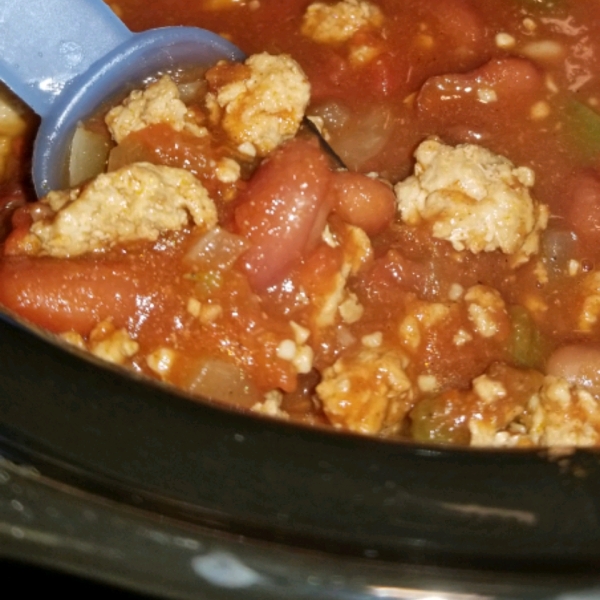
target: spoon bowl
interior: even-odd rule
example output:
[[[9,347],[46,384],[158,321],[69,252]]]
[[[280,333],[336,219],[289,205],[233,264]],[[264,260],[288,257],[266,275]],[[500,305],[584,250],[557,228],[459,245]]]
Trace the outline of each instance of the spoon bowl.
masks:
[[[77,125],[98,111],[107,101],[158,74],[193,66],[210,66],[221,59],[244,60],[243,52],[224,38],[212,32],[192,27],[167,27],[133,34],[102,0],[21,0],[0,0],[0,79],[41,117],[42,121],[34,144],[32,175],[36,191],[40,198],[52,190],[66,187],[68,161],[71,143]]]

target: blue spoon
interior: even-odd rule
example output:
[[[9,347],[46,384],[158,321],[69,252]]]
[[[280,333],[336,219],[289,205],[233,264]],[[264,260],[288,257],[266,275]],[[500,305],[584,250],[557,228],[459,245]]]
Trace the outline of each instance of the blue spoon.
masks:
[[[159,73],[193,65],[210,66],[220,59],[243,60],[244,54],[227,40],[209,31],[188,27],[166,27],[133,34],[102,0],[0,0],[0,79],[43,119],[35,141],[32,174],[36,191],[39,196],[66,186],[66,172],[71,141],[77,125],[98,110],[106,100]]]

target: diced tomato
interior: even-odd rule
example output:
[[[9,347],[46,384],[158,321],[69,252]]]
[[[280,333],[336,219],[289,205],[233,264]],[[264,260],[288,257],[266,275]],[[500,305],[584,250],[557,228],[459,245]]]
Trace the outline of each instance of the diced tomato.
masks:
[[[228,200],[232,197],[237,186],[235,182],[227,184],[220,181],[216,175],[214,166],[222,157],[227,155],[226,148],[213,140],[210,136],[198,137],[184,131],[177,131],[165,124],[154,124],[134,132],[127,136],[124,141],[111,151],[109,162],[109,170],[115,170],[134,162],[148,162],[186,169],[198,178],[213,198],[223,197]]]
[[[340,271],[343,261],[343,252],[342,248],[338,246],[333,248],[324,243],[322,243],[306,258],[296,271],[295,276],[298,285],[302,287],[308,296],[313,298],[326,297],[330,295],[335,284],[335,277]]]
[[[411,70],[406,55],[396,52],[386,51],[375,58],[365,67],[369,77],[368,92],[377,97],[384,97],[389,96],[395,93],[400,89],[409,87],[407,85],[410,81]]]
[[[390,249],[386,254],[376,259],[360,284],[363,291],[368,297],[370,301],[382,304],[389,304],[394,305],[397,301],[399,291],[416,292],[421,292],[427,277],[428,264],[420,264],[405,257],[398,250]]]
[[[206,80],[209,86],[209,90],[213,92],[218,89],[233,82],[244,80],[251,76],[251,68],[241,63],[236,63],[220,62],[208,70],[205,75]]]
[[[251,243],[252,247],[241,256],[241,266],[247,274],[254,289],[259,290],[264,289],[282,279],[292,264],[311,248],[322,231],[330,208],[330,200],[327,193],[332,175],[325,157],[316,142],[298,139],[284,145],[263,163],[240,196],[240,203],[235,211],[235,223],[239,233]]]
[[[348,88],[347,82],[349,78],[348,76],[351,72],[351,68],[346,58],[330,49],[331,48],[322,48],[321,63],[308,63],[305,68],[311,84],[311,99],[313,103],[318,102],[323,99],[342,98],[347,94]],[[328,65],[326,68],[322,68],[322,64]]]
[[[565,203],[567,207],[566,219],[568,224],[585,243],[597,249],[600,242],[600,177],[593,170],[579,172],[573,179],[570,186],[569,202]]]
[[[471,4],[470,0],[444,0],[444,2],[435,1],[432,8],[432,13],[439,25],[440,30],[446,38],[453,49],[460,49],[464,53],[480,54],[486,35],[486,28],[478,10]]]

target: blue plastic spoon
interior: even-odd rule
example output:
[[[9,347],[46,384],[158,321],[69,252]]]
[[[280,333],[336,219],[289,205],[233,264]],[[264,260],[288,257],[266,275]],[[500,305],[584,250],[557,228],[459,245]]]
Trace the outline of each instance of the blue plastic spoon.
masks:
[[[241,60],[245,57],[238,48],[223,38],[209,31],[187,27],[167,27],[133,34],[102,0],[0,0],[0,79],[43,119],[35,141],[32,173],[36,192],[41,196],[66,185],[66,171],[71,141],[78,123],[92,115],[106,100],[159,73],[193,65],[210,66],[220,59]]]

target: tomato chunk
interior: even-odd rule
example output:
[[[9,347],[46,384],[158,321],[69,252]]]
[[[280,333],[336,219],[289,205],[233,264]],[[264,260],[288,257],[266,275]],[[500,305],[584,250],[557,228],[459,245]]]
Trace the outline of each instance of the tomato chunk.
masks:
[[[593,170],[586,170],[578,173],[571,181],[568,196],[569,201],[567,205],[566,218],[567,222],[582,239],[586,243],[596,249],[600,240],[600,177]]]

